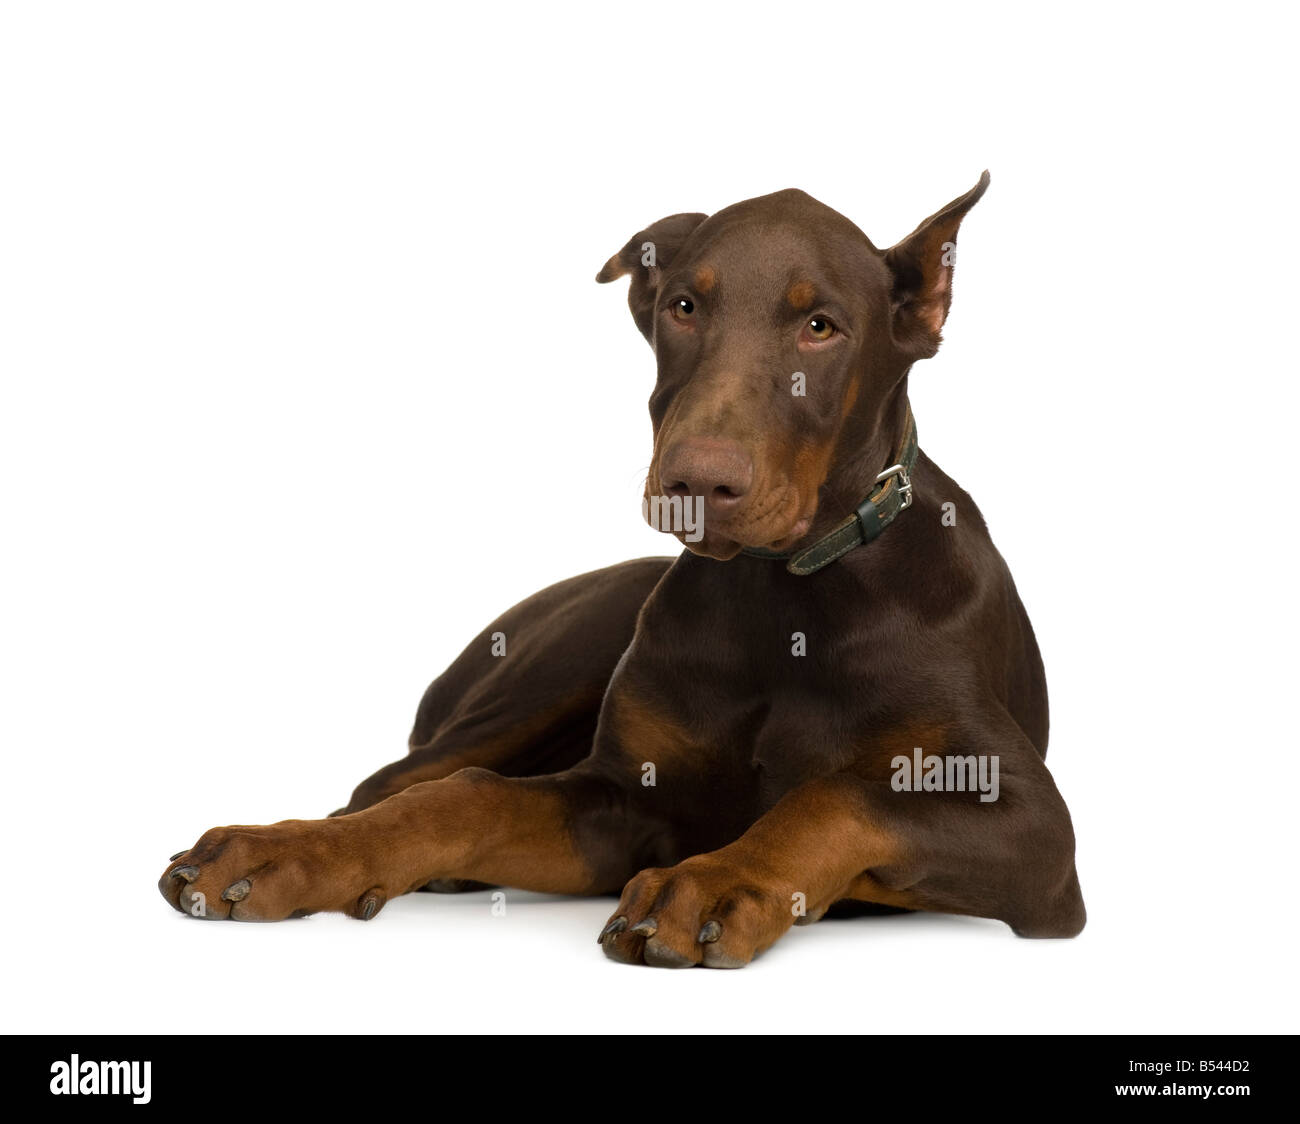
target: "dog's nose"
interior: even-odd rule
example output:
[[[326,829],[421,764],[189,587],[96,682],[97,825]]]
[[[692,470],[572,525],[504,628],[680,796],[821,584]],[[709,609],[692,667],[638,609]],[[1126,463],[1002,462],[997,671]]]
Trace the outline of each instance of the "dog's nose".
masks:
[[[664,495],[699,496],[704,498],[707,511],[718,516],[727,516],[738,508],[753,483],[754,467],[752,458],[737,442],[725,439],[707,438],[687,438],[674,443],[665,450],[660,463],[660,479]]]

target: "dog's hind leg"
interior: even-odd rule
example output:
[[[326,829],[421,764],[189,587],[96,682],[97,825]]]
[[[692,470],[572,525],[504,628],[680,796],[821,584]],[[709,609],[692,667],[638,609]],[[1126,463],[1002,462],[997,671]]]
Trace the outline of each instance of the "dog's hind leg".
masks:
[[[673,560],[649,557],[564,580],[527,598],[489,625],[427,690],[418,708],[407,756],[378,770],[356,788],[348,804],[333,815],[354,814],[418,783],[442,779],[465,767],[485,768],[504,776],[536,776],[565,770],[588,756],[605,689],[622,654],[630,644],[640,607]]]

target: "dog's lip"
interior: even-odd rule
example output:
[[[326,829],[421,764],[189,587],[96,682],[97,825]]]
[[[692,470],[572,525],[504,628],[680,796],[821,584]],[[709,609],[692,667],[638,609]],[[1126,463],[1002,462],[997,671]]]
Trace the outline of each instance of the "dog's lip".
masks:
[[[713,530],[746,548],[756,548],[779,552],[788,549],[806,536],[811,526],[812,520],[811,515],[799,519],[777,538],[767,538],[751,541],[748,536],[737,536],[729,534],[726,525],[715,524],[708,530]]]
[[[742,551],[744,545],[736,541],[716,536],[710,537],[706,536],[697,542],[686,542],[682,543],[692,552],[719,561],[727,561],[733,558]]]
[[[775,539],[752,539],[748,536],[740,536],[729,532],[725,523],[716,523],[706,526],[704,536],[698,543],[683,543],[689,547],[702,546],[710,557],[733,557],[743,549],[760,549],[783,553],[806,536],[812,522],[811,516],[801,518],[783,535]]]
[[[812,516],[807,516],[799,519],[782,538],[772,544],[767,548],[776,551],[782,551],[790,548],[808,534],[812,523]]]
[[[684,546],[696,553],[723,560],[733,557],[744,549],[762,549],[774,552],[784,552],[790,549],[808,534],[813,522],[812,513],[800,517],[782,534],[775,538],[754,536],[736,532],[731,526],[731,520],[706,520],[703,529],[703,537],[695,542],[687,542],[684,531],[662,529],[679,539]],[[651,497],[647,491],[643,496],[643,505],[648,503]],[[660,530],[653,523],[647,520],[653,529]]]
[[[694,541],[687,540],[685,531],[679,530],[667,532],[689,551],[697,555],[723,561],[733,558],[744,548],[744,544],[726,535],[717,533],[715,529],[707,529]]]

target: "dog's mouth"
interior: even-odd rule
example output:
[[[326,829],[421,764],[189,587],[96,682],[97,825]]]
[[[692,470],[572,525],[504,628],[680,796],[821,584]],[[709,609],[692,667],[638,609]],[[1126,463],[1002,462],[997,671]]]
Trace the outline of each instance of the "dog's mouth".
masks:
[[[814,512],[805,510],[794,488],[786,486],[732,514],[720,515],[710,510],[702,496],[646,496],[643,500],[643,514],[651,527],[664,533],[670,533],[695,554],[721,561],[730,560],[746,548],[786,553],[809,533]]]

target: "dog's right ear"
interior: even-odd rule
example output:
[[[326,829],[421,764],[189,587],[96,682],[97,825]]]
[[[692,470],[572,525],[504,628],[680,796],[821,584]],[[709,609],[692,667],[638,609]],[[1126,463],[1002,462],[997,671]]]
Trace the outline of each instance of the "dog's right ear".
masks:
[[[609,259],[595,278],[598,283],[607,283],[625,275],[631,275],[628,298],[629,307],[638,328],[647,341],[652,341],[654,313],[658,284],[664,268],[668,266],[691,234],[708,216],[701,213],[682,213],[665,217],[633,236],[620,251]]]

